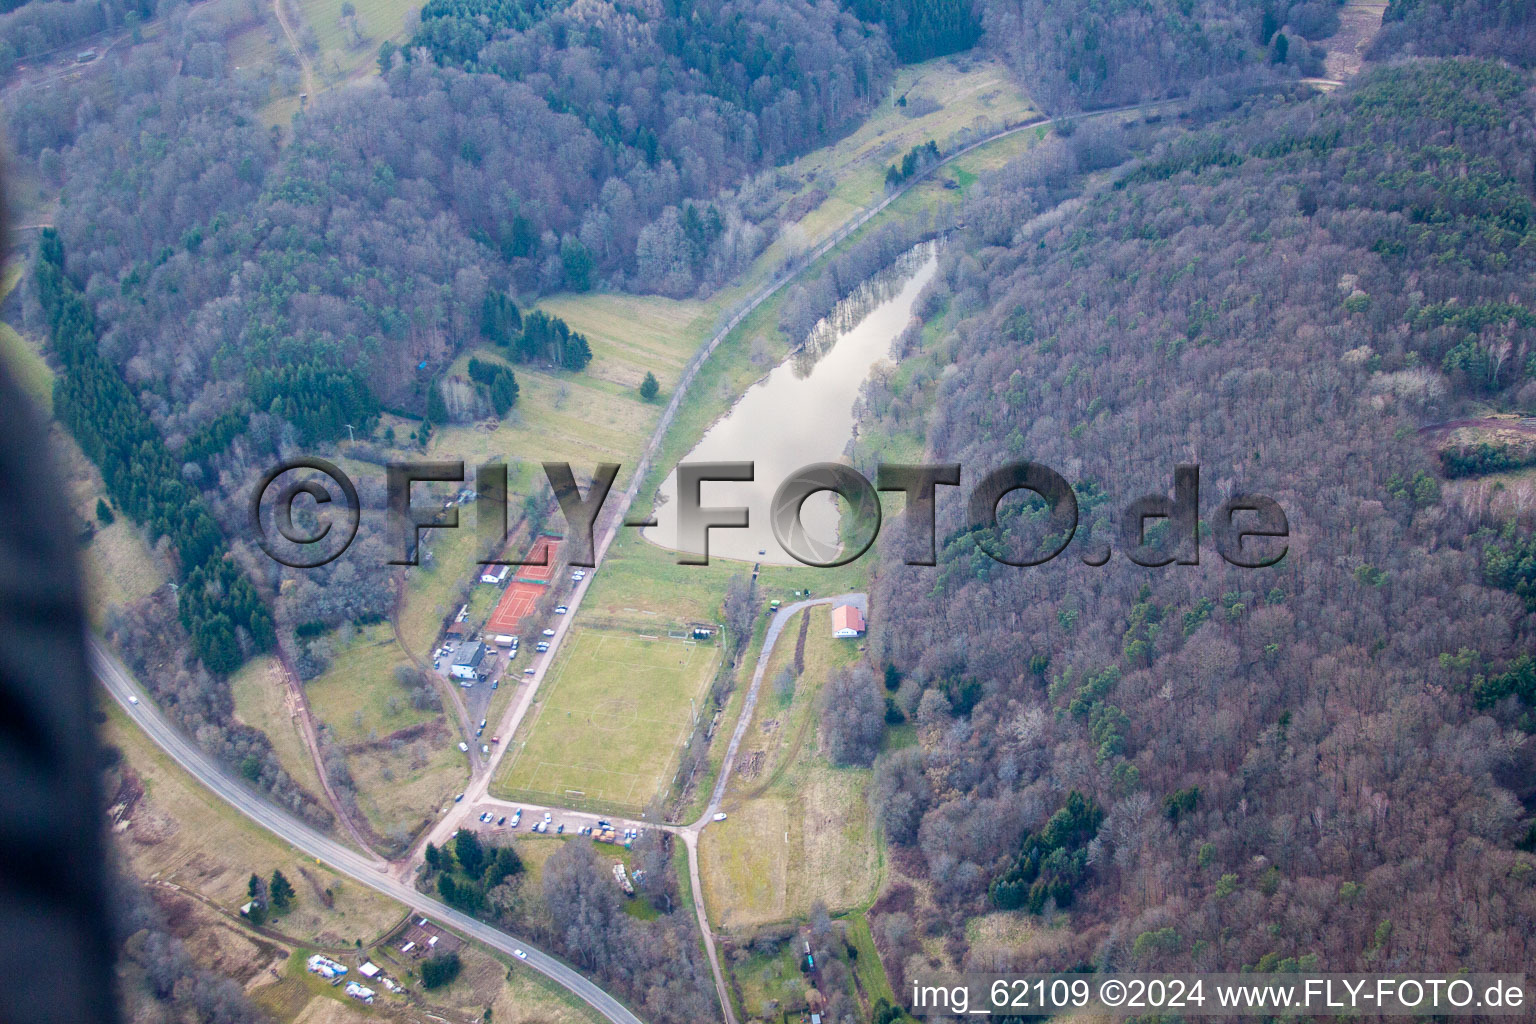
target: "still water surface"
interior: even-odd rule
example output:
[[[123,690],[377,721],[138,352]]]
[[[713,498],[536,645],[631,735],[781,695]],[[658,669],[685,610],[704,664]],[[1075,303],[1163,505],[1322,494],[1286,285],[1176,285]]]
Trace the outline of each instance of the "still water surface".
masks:
[[[892,344],[909,323],[917,296],[937,270],[938,243],[924,243],[905,253],[896,263],[861,285],[813,329],[804,346],[749,389],[727,413],[711,427],[684,461],[754,461],[754,482],[706,482],[700,487],[703,507],[748,507],[749,528],[710,530],[709,557],[730,558],[784,565],[799,564],[779,547],[767,519],[774,491],[792,472],[814,462],[841,462],[854,431],[854,407],[861,389],[877,365],[889,359]],[[836,546],[840,500],[822,492],[804,502],[802,520],[811,539]],[[679,551],[676,518],[676,471],[662,483],[655,525],[643,531],[651,542]]]

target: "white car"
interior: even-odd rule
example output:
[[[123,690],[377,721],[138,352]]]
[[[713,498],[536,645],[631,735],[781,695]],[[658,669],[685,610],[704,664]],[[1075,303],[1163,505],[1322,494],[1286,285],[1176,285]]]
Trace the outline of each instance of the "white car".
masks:
[[[564,615],[568,613],[568,606],[560,605],[554,609],[555,614],[560,615]]]
[[[542,635],[549,637],[553,637],[555,634],[555,630],[551,628],[547,628],[542,631]]]
[[[714,814],[712,820],[717,822],[724,821],[728,818],[726,812],[719,812]]]
[[[128,698],[130,704],[134,705],[138,705],[140,702],[137,696],[131,695]]]
[[[467,743],[462,741],[458,743],[458,749],[462,752],[468,752],[468,748]]]
[[[552,814],[546,810],[543,815],[543,820],[546,822],[552,820]]]
[[[514,950],[514,955],[518,958],[523,960],[527,960],[527,955],[523,949],[519,948]]]

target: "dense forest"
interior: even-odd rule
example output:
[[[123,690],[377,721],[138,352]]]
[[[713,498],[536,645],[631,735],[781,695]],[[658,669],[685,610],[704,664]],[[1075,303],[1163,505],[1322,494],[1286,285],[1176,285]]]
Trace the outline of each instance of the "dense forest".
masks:
[[[1052,112],[1109,107],[1229,85],[1252,83],[1276,72],[1293,75],[1321,73],[1320,57],[1309,42],[1328,37],[1336,28],[1336,4],[1328,0],[1119,0],[1108,4],[1090,0],[988,0],[983,9],[987,41],[1018,74],[1036,101]]]
[[[634,842],[629,859],[637,899],[643,900],[646,914],[626,914],[626,896],[614,883],[610,861],[598,852],[604,849],[584,840],[563,843],[544,863],[538,881],[531,879],[511,846],[483,842],[474,832],[462,829],[441,849],[428,844],[425,850],[425,870],[418,883],[460,910],[492,921],[546,945],[626,999],[643,1019],[672,1024],[687,1024],[715,1018],[719,1011],[691,908],[679,899],[677,877],[672,869],[673,837],[652,829]]]
[[[686,295],[727,281],[766,245],[775,225],[761,222],[766,169],[851,129],[884,94],[895,62],[973,45],[981,17],[994,44],[1042,101],[1067,108],[1122,102],[1179,90],[1203,75],[1255,73],[1280,26],[1328,22],[1316,3],[1260,10],[1195,7],[1164,12],[1137,3],[1101,12],[1033,12],[1001,0],[985,4],[855,4],[850,11],[808,1],[672,0],[651,10],[604,4],[521,4],[438,0],[426,6],[413,44],[381,53],[382,78],[315,97],[286,139],[257,120],[267,83],[227,73],[218,17],[175,5],[163,11],[168,30],[96,74],[10,99],[6,115],[17,154],[64,194],[58,221],[72,275],[84,285],[103,325],[102,352],[121,368],[174,448],[243,401],[279,422],[278,440],[330,440],[384,408],[426,412],[441,365],[486,336],[488,303],[521,304],[549,290],[608,287]],[[574,369],[562,345],[514,346],[519,358]],[[1131,59],[1136,46],[1160,56]]]
[[[168,715],[209,752],[316,824],[327,825],[331,816],[295,783],[282,767],[267,736],[236,720],[227,677],[251,656],[273,649],[277,634],[272,613],[228,545],[219,526],[195,488],[187,483],[161,436],[119,372],[100,352],[94,311],[66,272],[62,242],[51,228],[42,233],[32,276],[36,298],[47,322],[52,353],[61,367],[53,389],[54,413],[98,467],[113,503],[142,529],[177,571],[174,612],[163,591],[129,609],[113,609],[106,625],[109,634]]]
[[[181,9],[163,40],[137,47],[108,70],[9,104],[10,130],[19,155],[64,192],[58,223],[73,276],[83,283],[103,326],[102,351],[139,390],[173,446],[243,400],[277,417],[300,442],[334,439],[346,423],[362,424],[383,405],[425,411],[439,367],[485,335],[487,304],[526,302],[544,291],[609,286],[685,294],[721,283],[760,251],[771,230],[745,219],[730,191],[760,170],[850,129],[883,91],[894,60],[882,32],[831,6],[784,0],[773,4],[720,3],[655,15],[600,4],[550,12],[526,28],[501,30],[470,60],[427,45],[386,56],[387,74],[369,84],[316,97],[287,140],[259,125],[260,83],[226,76],[217,23]],[[587,360],[585,342],[557,321],[513,340],[515,358],[577,371]]]
[[[253,654],[270,649],[275,637],[271,616],[242,570],[232,559],[219,528],[195,492],[182,481],[169,451],[115,367],[99,355],[94,313],[63,269],[64,253],[56,232],[44,229],[34,270],[34,283],[49,326],[52,348],[63,369],[54,382],[54,412],[101,471],[109,497],[147,532],[151,542],[167,538],[182,580],[178,592],[179,620],[191,637],[195,654],[213,672],[227,675]]]
[[[869,416],[892,427],[919,422],[929,393],[928,454],[984,471],[1006,459],[1035,459],[1067,475],[1077,490],[1081,526],[1062,558],[1029,570],[997,564],[941,497],[938,568],[908,567],[888,552],[875,593],[870,690],[884,683],[920,741],[876,760],[876,804],[898,866],[931,896],[898,882],[875,908],[872,925],[897,988],[930,934],[974,968],[1437,970],[1518,969],[1529,961],[1536,907],[1531,895],[1535,673],[1530,656],[1536,572],[1529,516],[1510,519],[1483,489],[1443,479],[1433,444],[1417,430],[1481,403],[1527,412],[1536,406],[1536,206],[1530,78],[1499,63],[1461,59],[1378,68],[1334,96],[1251,102],[1205,131],[1175,134],[1057,217],[1039,217],[1090,168],[1115,160],[1106,138],[1058,137],[978,186],[923,312],[946,320],[923,358],[956,371],[904,390],[879,382],[866,399]],[[1130,565],[1114,530],[1117,513],[1141,493],[1168,493],[1177,463],[1201,466],[1200,561],[1154,569]],[[1214,554],[1207,529],[1218,503],[1238,491],[1273,496],[1290,517],[1286,556],[1270,569],[1236,569]],[[966,918],[995,911],[1052,919],[1070,907],[1072,927],[980,962],[971,957]],[[1049,529],[1043,511],[1007,498],[1003,519],[1024,540]],[[1198,541],[1152,528],[1152,544],[1174,554]],[[831,708],[830,727],[851,734],[859,725]],[[1098,569],[1081,560],[1108,545],[1112,560]]]
[[[145,0],[35,0],[31,1],[0,0],[0,70],[0,76],[9,75],[20,62],[61,49],[95,34],[140,25],[154,15],[156,5]],[[66,59],[74,58],[76,53],[64,53]]]
[[[1404,53],[1432,56],[1478,54],[1501,58],[1526,68],[1536,64],[1536,5],[1527,0],[1390,0],[1384,15],[1382,29],[1373,46],[1373,56],[1385,58]]]
[[[982,35],[982,24],[973,0],[849,0],[848,7],[863,21],[884,26],[897,57],[904,62],[920,61],[971,48]]]

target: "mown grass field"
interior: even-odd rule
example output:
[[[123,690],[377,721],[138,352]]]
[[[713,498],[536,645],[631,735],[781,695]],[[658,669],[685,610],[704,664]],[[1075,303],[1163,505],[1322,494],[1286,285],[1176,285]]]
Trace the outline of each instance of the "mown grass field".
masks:
[[[883,195],[885,169],[912,148],[932,139],[942,147],[958,132],[969,129],[983,133],[1038,116],[1038,112],[1000,64],[961,54],[901,68],[889,95],[859,128],[832,145],[812,152],[789,164],[784,170],[807,180],[802,193],[811,191],[824,181],[833,182],[826,199],[797,224],[799,238],[811,243]],[[940,107],[920,117],[907,116],[921,101],[932,101]],[[894,100],[904,95],[910,105],[898,108]]]
[[[693,340],[708,338],[723,309],[718,301],[607,293],[580,295],[565,293],[539,301],[538,307],[567,321],[571,327],[587,336],[593,352],[593,361],[584,373],[623,389],[633,398],[647,371],[654,372],[666,395],[697,347]]]
[[[831,638],[830,613],[824,605],[811,608],[803,671],[789,701],[776,696],[772,680],[782,668],[792,665],[804,611],[791,619],[773,652],[753,720],[738,752],[738,764],[723,805],[731,817],[706,829],[700,840],[700,872],[707,906],[723,929],[741,929],[805,916],[817,900],[835,912],[860,906],[872,898],[879,883],[882,855],[867,801],[869,770],[832,767],[816,748],[816,709],[820,691],[831,672],[856,660],[857,644]],[[761,757],[759,770],[749,778],[739,771],[742,760],[755,754]]]
[[[668,639],[664,620],[650,639],[633,629],[577,628],[567,637],[532,715],[522,727],[497,782],[497,791],[507,795],[538,794],[562,806],[623,807],[638,812],[668,784],[691,726],[689,701],[702,699],[717,662],[719,650],[714,644]]]
[[[454,794],[462,790],[469,773],[465,756],[456,749],[456,735],[445,728],[435,735],[407,742],[398,750],[388,746],[349,751],[347,756],[348,766],[358,785],[358,805],[374,829],[390,841],[402,844],[446,810]]]
[[[287,0],[290,23],[302,44],[311,39],[314,47],[304,51],[314,70],[316,90],[324,90],[376,74],[378,49],[387,39],[402,44],[410,37],[406,26],[421,5],[409,0],[352,0],[359,34],[354,38],[341,14],[344,0]],[[260,113],[265,124],[286,128],[301,108],[300,94],[304,89],[298,56],[275,17],[272,0],[231,0],[199,11],[200,17],[226,27],[223,34],[227,67],[234,73],[274,72],[273,91]]]
[[[291,6],[312,31],[319,46],[319,53],[313,57],[316,72],[328,84],[376,73],[378,48],[388,39],[400,45],[408,40],[407,24],[422,5],[414,0],[352,0],[361,37],[356,45],[342,18],[343,0],[292,0]]]
[[[395,643],[388,626],[380,624],[359,630],[353,645],[338,650],[326,672],[305,684],[306,694],[315,716],[329,727],[341,743],[348,744],[375,741],[403,729],[442,717],[440,712],[418,710],[412,706],[409,691],[396,679],[395,668],[411,664]]]
[[[356,785],[358,805],[376,832],[396,842],[414,834],[463,784],[468,775],[468,760],[456,748],[457,736],[443,711],[417,710],[412,704],[409,691],[396,679],[395,668],[411,664],[385,623],[362,629],[352,645],[339,651],[326,672],[304,686],[314,716],[328,727],[345,750],[348,767]]]
[[[0,359],[25,393],[34,400],[44,413],[51,413],[53,374],[35,347],[8,323],[0,322]]]
[[[152,593],[169,582],[167,568],[148,547],[144,532],[114,507],[115,521],[110,525],[101,524],[96,517],[97,500],[105,496],[105,485],[97,468],[86,457],[72,437],[58,423],[52,423],[49,431],[54,457],[65,478],[66,491],[77,522],[94,526],[94,533],[80,554],[85,578],[88,611],[93,622],[100,624],[111,607],[120,607]]]
[[[119,749],[144,786],[144,795],[130,813],[131,826],[116,831],[116,842],[135,877],[178,885],[233,911],[246,901],[248,877],[254,872],[266,877],[280,868],[298,891],[293,907],[271,923],[283,932],[304,940],[336,945],[370,941],[402,919],[406,908],[371,889],[337,875],[294,850],[229,807],[170,761],[111,702],[102,702],[107,717],[102,740]],[[334,907],[326,908],[305,875],[332,893]]]
[[[289,708],[287,700],[287,689],[280,665],[271,656],[261,656],[250,661],[229,680],[235,707],[235,716],[239,721],[262,731],[270,740],[281,765],[298,783],[313,795],[323,798],[323,790],[312,758]]]

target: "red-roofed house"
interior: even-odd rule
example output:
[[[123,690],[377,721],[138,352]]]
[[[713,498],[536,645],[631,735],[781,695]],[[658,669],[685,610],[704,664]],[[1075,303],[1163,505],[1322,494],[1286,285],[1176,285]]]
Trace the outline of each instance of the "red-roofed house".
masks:
[[[857,607],[850,604],[837,606],[831,611],[833,634],[835,638],[854,638],[864,634],[866,627],[863,615]]]

